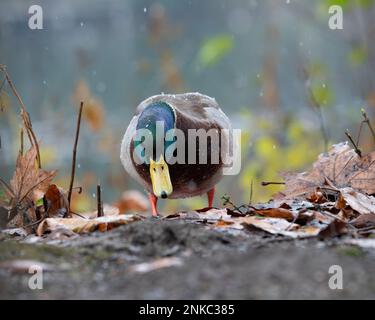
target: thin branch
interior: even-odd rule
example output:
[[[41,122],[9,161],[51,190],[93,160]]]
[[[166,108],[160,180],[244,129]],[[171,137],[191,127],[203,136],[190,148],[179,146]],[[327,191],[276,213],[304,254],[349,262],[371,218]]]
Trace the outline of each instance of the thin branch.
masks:
[[[365,122],[363,121],[361,121],[357,136],[356,142],[356,146],[357,144],[359,147],[360,142],[360,138],[362,133],[363,125]]]
[[[229,204],[235,209],[233,210],[237,210],[240,213],[242,214],[241,207],[245,207],[246,206],[242,205],[239,207],[237,206],[231,201],[230,196],[229,196],[225,194],[225,195],[222,196],[221,199],[224,200],[223,205],[224,206],[228,204]]]
[[[97,217],[101,217],[104,216],[102,205],[101,196],[101,187],[99,183],[97,186]]]
[[[285,185],[285,182],[278,182],[262,181],[261,184],[262,186],[275,185]]]
[[[345,132],[345,134],[348,138],[352,144],[354,148],[354,151],[359,155],[357,156],[362,157],[362,153],[358,146],[354,141],[348,129]]]
[[[81,120],[83,105],[83,101],[81,101],[78,117],[77,124],[75,139],[73,150],[72,166],[71,171],[71,177],[69,189],[68,198],[69,208],[68,212],[66,212],[64,217],[68,216],[70,214],[71,200],[72,192],[74,181],[75,174],[76,160],[77,148],[79,135],[80,129]]]
[[[0,71],[1,71],[5,74],[5,78],[14,95],[17,99],[19,103],[21,110],[21,115],[24,125],[24,126],[27,131],[28,137],[32,146],[35,145],[37,151],[37,155],[38,167],[41,168],[41,161],[39,147],[35,134],[33,131],[31,122],[30,117],[27,111],[22,99],[17,90],[4,65],[0,65]]]
[[[335,173],[334,179],[334,183],[336,180],[336,178],[340,176],[340,175],[344,170],[350,162],[354,157],[354,155],[349,158],[349,159],[337,175]]]
[[[252,204],[253,194],[253,179],[251,179],[250,188],[249,202],[248,205],[250,206]]]
[[[364,119],[363,121],[367,124],[372,134],[372,136],[374,140],[375,143],[375,133],[373,128],[367,115],[366,111],[363,108],[361,109],[362,115]]]
[[[33,222],[23,226],[23,228],[26,228],[31,227],[37,225],[42,222],[42,221],[48,217],[46,213],[44,213],[42,217],[39,219]]]
[[[72,211],[70,211],[71,214],[76,215],[84,219],[88,220],[88,218],[82,215]]]

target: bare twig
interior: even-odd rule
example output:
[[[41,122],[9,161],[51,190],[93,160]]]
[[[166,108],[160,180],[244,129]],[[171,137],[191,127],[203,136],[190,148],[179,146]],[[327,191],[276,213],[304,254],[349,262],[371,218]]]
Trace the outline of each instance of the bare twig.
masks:
[[[336,194],[341,192],[340,191],[340,190],[336,188],[328,187],[321,186],[323,187],[319,187],[319,189],[329,191]]]
[[[262,186],[275,185],[285,185],[285,182],[278,182],[262,181],[261,184]]]
[[[293,219],[289,224],[285,230],[286,231],[288,231],[293,227],[299,216],[299,214],[296,214]]]
[[[32,146],[35,145],[37,152],[37,157],[38,167],[41,168],[41,161],[39,147],[34,131],[33,131],[31,122],[30,117],[27,111],[22,99],[17,90],[4,65],[0,65],[0,71],[4,73],[5,77],[6,80],[14,95],[17,99],[19,103],[21,110],[21,118],[22,118],[25,129],[26,129],[29,140]]]
[[[349,158],[349,159],[337,175],[334,176],[334,181],[336,181],[336,177],[339,177],[340,175],[346,168],[350,162],[354,157],[354,155]]]
[[[69,208],[68,212],[65,213],[64,217],[66,217],[70,214],[71,200],[72,192],[74,181],[75,174],[76,160],[77,149],[78,141],[79,136],[81,119],[83,106],[83,101],[81,101],[78,117],[77,124],[75,139],[73,150],[72,164],[71,173],[71,177],[69,189],[68,198]]]
[[[253,194],[253,179],[251,179],[250,188],[249,202],[248,205],[250,206],[252,204]]]
[[[352,144],[354,148],[354,151],[359,155],[357,156],[362,157],[362,153],[358,146],[354,141],[348,129],[345,132],[345,134],[348,138]]]
[[[362,108],[361,110],[363,118],[364,118],[363,122],[367,124],[371,132],[372,136],[374,140],[375,143],[375,134],[374,130],[372,126],[365,110],[365,109]]]
[[[100,217],[104,216],[102,205],[101,196],[101,187],[99,183],[97,186],[97,216]]]
[[[237,206],[231,201],[230,196],[229,196],[226,194],[221,197],[221,198],[223,201],[223,206],[226,206],[228,204],[232,206],[235,211],[236,209],[239,213],[243,214],[241,210],[241,208],[247,207],[245,205]]]
[[[78,216],[84,219],[88,220],[88,218],[82,215],[72,211],[69,212],[72,214]]]

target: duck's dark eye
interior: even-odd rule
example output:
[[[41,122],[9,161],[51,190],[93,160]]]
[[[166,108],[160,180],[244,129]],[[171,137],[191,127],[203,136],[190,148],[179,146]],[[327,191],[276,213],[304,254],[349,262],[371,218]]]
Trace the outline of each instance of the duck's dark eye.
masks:
[[[164,166],[162,166],[161,169],[164,170]]]
[[[156,170],[157,169],[153,168],[153,171],[156,172]]]

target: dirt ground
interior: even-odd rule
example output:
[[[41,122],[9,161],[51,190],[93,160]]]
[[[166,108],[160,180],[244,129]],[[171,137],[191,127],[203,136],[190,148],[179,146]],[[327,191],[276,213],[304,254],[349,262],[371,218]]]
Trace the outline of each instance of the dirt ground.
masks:
[[[169,221],[152,218],[122,226],[106,233],[95,232],[91,234],[60,240],[46,239],[42,241],[35,241],[35,236],[19,240],[2,235],[0,246],[0,299],[7,299],[328,299],[375,299],[375,251],[342,244],[345,238],[322,241],[316,239],[302,240],[290,240],[255,230],[249,230],[228,232],[208,229],[205,225],[183,221]],[[32,290],[27,286],[30,275],[27,271],[9,267],[14,260],[31,260],[47,263],[48,267],[43,275],[43,289]],[[331,290],[328,285],[330,275],[328,271],[331,265],[340,265],[343,270],[343,290]],[[155,270],[146,270],[150,263],[169,257],[175,258],[165,260],[170,266],[160,267]]]

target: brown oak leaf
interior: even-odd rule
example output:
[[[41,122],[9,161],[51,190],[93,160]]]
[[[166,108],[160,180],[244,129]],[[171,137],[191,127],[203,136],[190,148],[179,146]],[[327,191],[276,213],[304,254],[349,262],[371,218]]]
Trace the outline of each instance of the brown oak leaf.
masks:
[[[33,192],[37,189],[45,192],[56,174],[56,170],[48,171],[40,169],[36,166],[36,161],[37,153],[36,149],[33,145],[24,155],[19,155],[17,159],[15,172],[10,182],[10,186],[13,194],[12,198],[14,205],[21,202]]]
[[[315,192],[317,187],[323,187],[329,185],[339,188],[350,187],[358,191],[369,194],[375,194],[375,151],[359,157],[357,153],[345,142],[333,145],[327,153],[320,154],[317,161],[313,164],[313,168],[309,171],[301,173],[284,173],[285,184],[285,188],[282,192],[283,198],[305,197]]]

